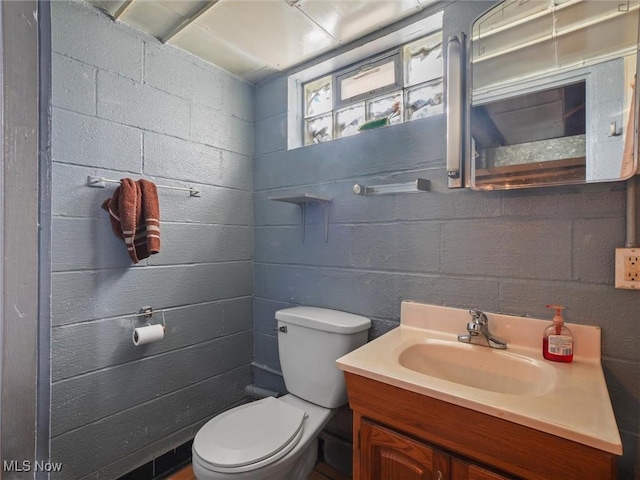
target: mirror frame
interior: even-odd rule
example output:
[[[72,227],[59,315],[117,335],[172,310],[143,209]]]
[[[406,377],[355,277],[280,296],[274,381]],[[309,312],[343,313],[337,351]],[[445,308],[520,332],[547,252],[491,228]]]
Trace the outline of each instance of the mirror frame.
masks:
[[[465,67],[466,86],[462,95],[463,101],[462,112],[465,122],[459,122],[453,109],[457,106],[455,98],[458,93],[454,90],[447,90],[447,174],[449,178],[449,188],[466,187],[480,191],[517,189],[623,181],[637,174],[639,169],[638,154],[638,136],[640,95],[638,91],[640,87],[636,81],[631,98],[627,124],[622,126],[623,132],[623,156],[631,147],[633,155],[632,166],[629,174],[614,178],[590,180],[585,179],[569,180],[550,180],[542,182],[522,184],[484,184],[479,187],[473,183],[475,166],[473,141],[471,133],[472,126],[471,113],[473,106],[473,67],[471,54],[473,46],[473,26],[482,18],[510,0],[503,0],[482,13],[471,23],[465,46],[465,55],[460,55]],[[513,95],[530,93],[568,84],[565,79],[575,78],[579,80],[588,76],[587,70],[601,61],[586,67],[570,67],[551,72],[552,81],[542,82],[539,77],[533,80],[522,82],[525,87],[505,87],[506,91],[513,90]],[[456,121],[461,127],[463,134],[459,139],[464,147],[461,156],[457,161],[461,171],[465,173],[463,182],[452,182],[451,163],[455,168],[456,158],[449,158],[449,152],[455,153],[455,149],[451,144],[456,141],[454,134],[449,135],[449,130],[455,128]],[[635,74],[636,79],[640,76],[640,13],[637,23],[635,57],[636,57]],[[461,75],[455,68],[455,59],[448,58],[447,76]],[[587,165],[592,141],[587,134],[586,160]],[[589,92],[589,83],[587,82],[586,102],[597,93]],[[627,132],[630,126],[633,130],[631,137]],[[625,145],[630,141],[634,144],[629,147]],[[585,124],[591,123],[588,116]]]

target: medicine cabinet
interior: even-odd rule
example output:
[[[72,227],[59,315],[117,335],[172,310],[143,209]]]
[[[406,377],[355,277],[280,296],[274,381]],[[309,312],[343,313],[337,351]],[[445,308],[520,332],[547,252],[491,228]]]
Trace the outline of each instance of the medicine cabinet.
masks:
[[[473,21],[461,59],[466,58],[466,84],[448,91],[448,133],[453,119],[458,125],[461,136],[448,135],[448,142],[459,142],[463,149],[448,144],[448,152],[454,153],[448,160],[447,171],[450,177],[467,175],[458,187],[467,185],[476,190],[506,189],[625,180],[637,172],[637,111],[638,96],[634,94],[638,51],[638,24],[640,0],[504,0]],[[449,58],[448,75],[463,75],[464,68],[458,73],[451,69],[453,58]],[[459,117],[454,108],[461,108]],[[459,92],[463,101],[455,98]]]

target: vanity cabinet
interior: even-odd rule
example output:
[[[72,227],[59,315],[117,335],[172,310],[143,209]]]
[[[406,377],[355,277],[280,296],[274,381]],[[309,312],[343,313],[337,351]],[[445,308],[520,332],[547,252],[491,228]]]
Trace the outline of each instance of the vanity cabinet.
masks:
[[[615,465],[616,455],[467,408],[345,371],[350,406],[354,414],[354,480],[422,479],[437,480],[499,480],[514,479],[547,480],[551,479],[582,480],[586,478],[615,479]]]
[[[443,451],[428,444],[414,439],[367,420],[363,419],[360,425],[360,465],[359,470],[360,474],[354,478],[377,480],[392,479],[415,480],[445,480],[449,479],[462,480],[506,480],[510,478],[498,474],[479,466],[451,456]]]

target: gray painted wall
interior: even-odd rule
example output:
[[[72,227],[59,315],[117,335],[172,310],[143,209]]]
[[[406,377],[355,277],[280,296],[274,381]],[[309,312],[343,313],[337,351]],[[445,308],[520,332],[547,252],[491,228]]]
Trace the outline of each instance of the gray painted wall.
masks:
[[[445,170],[445,119],[442,115],[287,152],[286,148],[287,76],[280,76],[257,86],[255,115],[254,354],[256,384],[283,389],[279,368],[273,311],[297,303],[334,308],[368,316],[374,320],[373,338],[397,324],[402,299],[549,319],[546,303],[564,303],[568,322],[601,326],[603,334],[603,364],[625,451],[619,466],[621,479],[640,478],[640,322],[640,294],[614,289],[614,249],[624,245],[625,188],[624,183],[487,193],[447,189]],[[304,192],[332,196],[328,244],[323,241],[320,210],[309,209],[306,243],[301,242],[298,207],[268,200],[269,196]],[[374,197],[353,196],[352,184],[379,184],[414,180],[418,175],[432,180],[430,193]],[[467,29],[472,19],[489,5],[481,2],[456,2],[446,9],[444,38]]]
[[[52,374],[52,461],[65,463],[59,479],[116,478],[193,437],[198,428],[213,415],[244,400],[244,387],[251,382],[252,341],[253,169],[253,87],[224,72],[110,20],[84,3],[52,1],[53,59],[53,119]],[[103,189],[86,187],[88,174],[116,179],[145,177],[163,185],[198,185],[203,197],[191,199],[186,192],[159,189],[162,245],[161,253],[133,267],[122,242],[111,233],[108,216],[99,205],[114,192],[115,184]],[[131,339],[133,326],[145,321],[113,318],[132,313],[147,305],[166,310],[166,337],[160,342],[136,348]],[[156,313],[151,323],[160,323],[163,317]]]
[[[0,35],[2,39],[0,50],[0,126],[2,149],[0,156],[0,248],[2,252],[0,263],[0,282],[2,294],[0,300],[0,458],[3,462],[2,476],[8,479],[36,479],[34,472],[25,472],[22,461],[31,463],[47,458],[46,438],[39,434],[39,426],[43,434],[47,436],[46,414],[41,416],[38,410],[40,398],[46,398],[47,387],[37,391],[38,381],[47,381],[46,371],[39,370],[37,350],[40,330],[47,322],[47,305],[38,303],[48,293],[46,275],[39,277],[38,264],[48,265],[46,254],[40,256],[41,248],[47,248],[48,222],[40,223],[40,199],[46,200],[46,193],[40,189],[40,179],[48,176],[46,168],[42,169],[39,160],[39,145],[40,133],[39,114],[38,47],[41,28],[46,30],[46,13],[42,25],[28,19],[41,11],[36,1],[8,2],[0,4]],[[45,356],[49,348],[43,346],[42,352]],[[46,129],[42,133],[46,138]]]

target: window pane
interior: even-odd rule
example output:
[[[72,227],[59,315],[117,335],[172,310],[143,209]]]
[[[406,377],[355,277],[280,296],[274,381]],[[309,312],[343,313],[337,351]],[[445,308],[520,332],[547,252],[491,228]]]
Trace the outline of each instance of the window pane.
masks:
[[[305,121],[305,145],[307,145],[324,142],[328,141],[332,139],[332,115],[328,115],[310,120]]]
[[[384,118],[388,118],[390,124],[402,123],[402,107],[403,103],[402,98],[402,92],[394,92],[396,93],[367,102],[367,113],[366,120],[369,121]]]
[[[391,59],[390,61],[380,64],[359,72],[354,75],[348,77],[341,80],[340,95],[341,100],[344,101],[355,97],[359,95],[373,91],[395,83],[396,79],[395,62]]]
[[[405,86],[409,86],[414,85],[443,76],[442,37],[442,33],[438,32],[429,36],[408,44],[403,47],[403,58],[405,73]]]
[[[441,79],[440,81],[417,87],[407,91],[407,119],[412,120],[443,113],[444,112],[443,103],[443,83]]]
[[[364,103],[363,103],[337,111],[335,125],[336,138],[341,138],[353,135],[358,133],[358,127],[364,123],[365,115],[365,110]]]
[[[304,85],[305,113],[305,118],[306,118],[331,111],[332,107],[332,92],[331,85],[332,79],[331,75]]]

